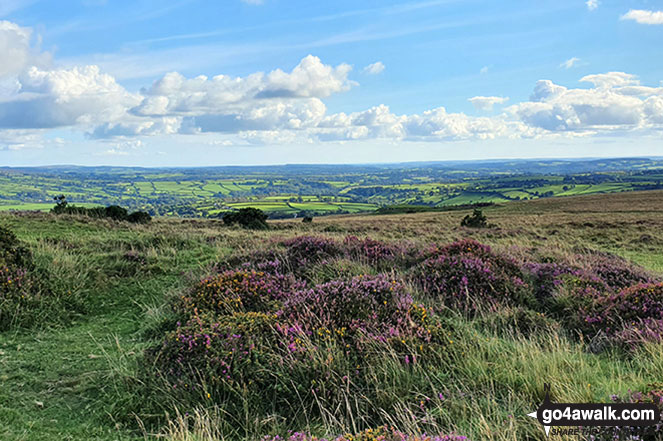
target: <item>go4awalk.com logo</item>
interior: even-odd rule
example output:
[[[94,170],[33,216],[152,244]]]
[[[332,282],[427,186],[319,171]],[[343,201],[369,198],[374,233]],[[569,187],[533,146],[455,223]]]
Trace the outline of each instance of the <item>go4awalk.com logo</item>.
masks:
[[[550,435],[551,427],[575,427],[575,430],[564,429],[563,434],[588,434],[592,432],[592,428],[603,427],[644,427],[659,424],[661,416],[658,407],[653,403],[553,403],[550,399],[550,384],[544,384],[545,395],[544,400],[537,410],[527,415],[535,418],[543,425],[546,435]]]

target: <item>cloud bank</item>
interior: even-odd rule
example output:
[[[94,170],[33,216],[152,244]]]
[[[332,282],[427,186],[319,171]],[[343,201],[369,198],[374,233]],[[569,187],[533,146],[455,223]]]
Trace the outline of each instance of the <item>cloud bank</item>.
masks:
[[[663,129],[663,87],[643,86],[635,75],[623,72],[598,73],[580,78],[583,87],[569,87],[544,79],[535,83],[529,100],[514,103],[491,116],[473,116],[449,110],[442,106],[412,114],[398,114],[382,103],[352,112],[329,113],[324,100],[333,95],[351,92],[359,84],[352,80],[352,67],[346,64],[328,65],[314,55],[306,56],[290,70],[279,69],[236,77],[220,74],[212,77],[202,76],[188,78],[177,72],[168,73],[138,92],[129,92],[112,77],[95,66],[78,66],[66,69],[50,67],[50,55],[40,51],[31,30],[9,22],[0,22],[0,59],[10,61],[0,65],[0,144],[14,148],[36,145],[35,139],[48,130],[63,128],[81,132],[94,139],[109,140],[115,146],[109,150],[116,154],[128,150],[117,146],[141,147],[141,137],[160,135],[195,135],[206,133],[232,135],[246,144],[313,143],[362,140],[415,141],[444,141],[586,136],[631,133],[649,133]],[[475,96],[468,99],[477,110],[490,111],[510,99],[498,96]],[[363,68],[366,74],[379,74],[385,67],[380,61]],[[562,64],[571,67],[578,59],[573,58]]]

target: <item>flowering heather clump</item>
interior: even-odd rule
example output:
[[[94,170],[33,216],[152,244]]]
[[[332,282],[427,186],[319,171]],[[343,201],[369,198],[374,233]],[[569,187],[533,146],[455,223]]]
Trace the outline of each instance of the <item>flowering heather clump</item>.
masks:
[[[429,256],[414,269],[415,279],[427,294],[442,301],[446,306],[465,311],[475,311],[479,302],[493,306],[499,303],[528,303],[525,291],[526,286],[521,271],[514,262],[496,254],[487,246],[472,240],[465,240],[441,248],[437,247],[429,249],[425,254]]]
[[[286,438],[278,436],[266,436],[261,441],[467,441],[467,437],[455,435],[407,435],[399,431],[392,427],[384,426],[376,429],[368,429],[357,434],[347,434],[336,437],[328,438],[320,438],[309,434],[297,432],[292,434]]]
[[[303,284],[290,276],[276,275],[248,270],[232,270],[208,278],[199,283],[189,294],[181,297],[180,307],[190,313],[196,310],[203,311],[213,311],[219,313],[226,313],[236,311],[253,311],[260,312],[275,311],[283,300],[293,291],[303,288]]]
[[[588,271],[604,282],[610,287],[616,289],[620,289],[641,283],[650,283],[654,282],[651,276],[644,270],[628,262],[624,259],[618,256],[603,254],[591,254],[583,258],[583,267]]]
[[[201,391],[202,387],[208,388],[218,394],[226,394],[233,384],[252,384],[258,387],[267,387],[273,380],[268,366],[273,359],[272,353],[265,349],[274,345],[276,336],[273,330],[275,315],[256,312],[245,312],[226,316],[196,315],[183,324],[178,322],[175,330],[167,334],[161,346],[146,352],[158,369],[158,375],[166,378],[174,391]]]
[[[411,296],[407,293],[402,284],[383,275],[377,276],[358,276],[349,281],[334,281],[319,285],[312,289],[301,291],[287,300],[280,315],[290,322],[298,324],[298,329],[308,334],[324,336],[328,330],[333,335],[352,338],[365,336],[382,341],[392,338],[411,335],[419,333],[423,338],[426,333],[421,324],[412,320],[414,306]]]
[[[558,289],[565,281],[569,276],[578,277],[582,276],[581,270],[562,263],[530,263],[528,262],[524,264],[524,269],[531,275],[534,293],[537,300],[541,302],[547,302],[554,296]]]
[[[381,263],[386,263],[393,262],[396,258],[405,254],[404,251],[395,246],[386,244],[380,241],[374,240],[370,238],[360,239],[355,236],[347,236],[344,240],[343,245],[348,256],[358,259],[366,259],[370,264],[375,265]]]
[[[297,267],[304,267],[311,264],[325,261],[343,254],[341,247],[333,240],[322,237],[310,236],[301,236],[287,240],[282,243],[287,249],[287,256],[293,266]]]
[[[615,293],[607,293],[597,296],[589,309],[585,311],[585,320],[598,326],[610,336],[624,328],[642,326],[641,320],[649,320],[648,325],[656,324],[650,320],[663,320],[663,283],[657,284],[640,284],[627,288]]]
[[[174,389],[194,389],[203,385],[223,389],[224,385],[249,380],[258,384],[265,376],[269,377],[269,372],[264,369],[267,357],[262,349],[273,344],[275,336],[273,329],[275,315],[256,312],[242,312],[226,316],[196,315],[183,324],[178,322],[176,329],[168,334],[159,348],[148,351],[148,357],[152,357],[159,370],[159,374],[169,379]]]

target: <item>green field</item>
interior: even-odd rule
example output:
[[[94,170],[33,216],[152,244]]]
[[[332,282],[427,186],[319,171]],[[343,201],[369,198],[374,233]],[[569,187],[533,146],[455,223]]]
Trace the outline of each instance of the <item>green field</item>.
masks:
[[[64,194],[70,203],[107,205],[118,204],[128,208],[147,211],[151,214],[193,217],[215,217],[229,210],[245,207],[255,207],[269,213],[272,218],[306,215],[347,214],[373,211],[383,206],[407,204],[443,207],[481,203],[506,203],[510,201],[643,190],[663,188],[663,161],[651,159],[610,159],[585,161],[508,161],[485,164],[471,162],[451,165],[350,166],[306,166],[215,168],[193,169],[71,168],[0,169],[0,205],[1,209],[46,209],[54,196]]]

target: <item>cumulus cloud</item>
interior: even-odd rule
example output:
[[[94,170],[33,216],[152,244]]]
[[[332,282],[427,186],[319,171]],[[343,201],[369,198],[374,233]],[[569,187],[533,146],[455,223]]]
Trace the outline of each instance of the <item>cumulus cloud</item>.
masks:
[[[508,101],[510,99],[507,97],[487,96],[476,96],[468,99],[468,101],[472,103],[476,109],[481,110],[487,111],[491,111],[496,104],[502,104]]]
[[[576,57],[573,57],[569,59],[560,64],[560,67],[562,67],[566,69],[569,69],[576,65],[580,60],[580,59]]]
[[[435,141],[556,136],[586,136],[591,134],[663,129],[663,88],[640,84],[637,76],[623,72],[598,73],[582,77],[583,88],[559,85],[550,80],[537,81],[529,100],[513,104],[495,115],[479,117],[450,111],[441,106],[414,114],[396,114],[386,105],[380,104],[350,113],[329,113],[323,99],[349,90],[357,84],[350,79],[351,67],[346,64],[330,66],[310,54],[289,71],[259,72],[240,77],[221,75],[188,78],[176,72],[168,73],[138,93],[131,93],[97,67],[48,68],[41,53],[33,46],[31,31],[8,22],[0,22],[0,55],[9,62],[0,65],[0,148],[15,149],[49,144],[41,138],[47,129],[70,126],[94,139],[104,139],[113,145],[107,154],[123,154],[138,147],[141,137],[160,135],[198,135],[206,133],[225,133],[241,143],[295,143],[364,140]],[[477,109],[488,111],[507,102],[509,98],[497,96],[476,96],[468,99]],[[365,67],[363,72],[374,74],[385,68],[380,61]],[[572,67],[578,60],[572,58],[562,65]]]
[[[348,90],[357,83],[347,79],[352,67],[344,63],[335,67],[323,64],[319,58],[309,54],[289,73],[277,69],[267,74],[257,73],[242,77],[232,77],[221,74],[210,79],[204,76],[188,79],[177,73],[170,73],[158,80],[148,89],[143,91],[145,99],[131,111],[138,115],[153,115],[207,113],[232,113],[238,109],[243,110],[255,104],[262,107],[269,100],[283,99],[324,98],[332,94]]]
[[[593,83],[596,87],[604,89],[620,86],[637,85],[639,82],[636,76],[622,72],[610,72],[602,74],[587,75],[580,79],[581,82],[586,82]]]
[[[663,25],[663,11],[637,10],[628,10],[630,11],[620,17],[623,20],[632,20],[640,24],[657,25]]]
[[[35,43],[32,30],[26,27],[22,27],[14,23],[7,21],[0,21],[0,61],[0,78],[19,74],[29,67],[34,66],[46,66],[50,61],[50,55],[47,53],[42,53]]]
[[[663,109],[660,100],[663,95],[663,88],[642,87],[635,76],[621,72],[610,72],[605,74],[590,75],[582,78],[581,81],[592,83],[595,87],[588,89],[570,89],[556,85],[548,80],[539,81],[529,102],[520,103],[507,109],[510,113],[529,126],[543,129],[550,132],[588,132],[607,131],[616,129],[627,130],[654,128],[660,123]]]
[[[368,65],[363,69],[363,73],[370,75],[376,75],[381,73],[385,70],[385,66],[380,60],[376,62]]]
[[[111,76],[101,73],[95,65],[79,68],[52,70],[43,70],[33,67],[19,77],[20,91],[0,101],[0,128],[51,128],[81,124],[92,124],[117,120],[125,115],[128,108],[141,102],[139,97],[126,91]]]
[[[599,0],[587,0],[585,4],[586,4],[587,8],[589,11],[593,11],[597,9],[600,3]]]

